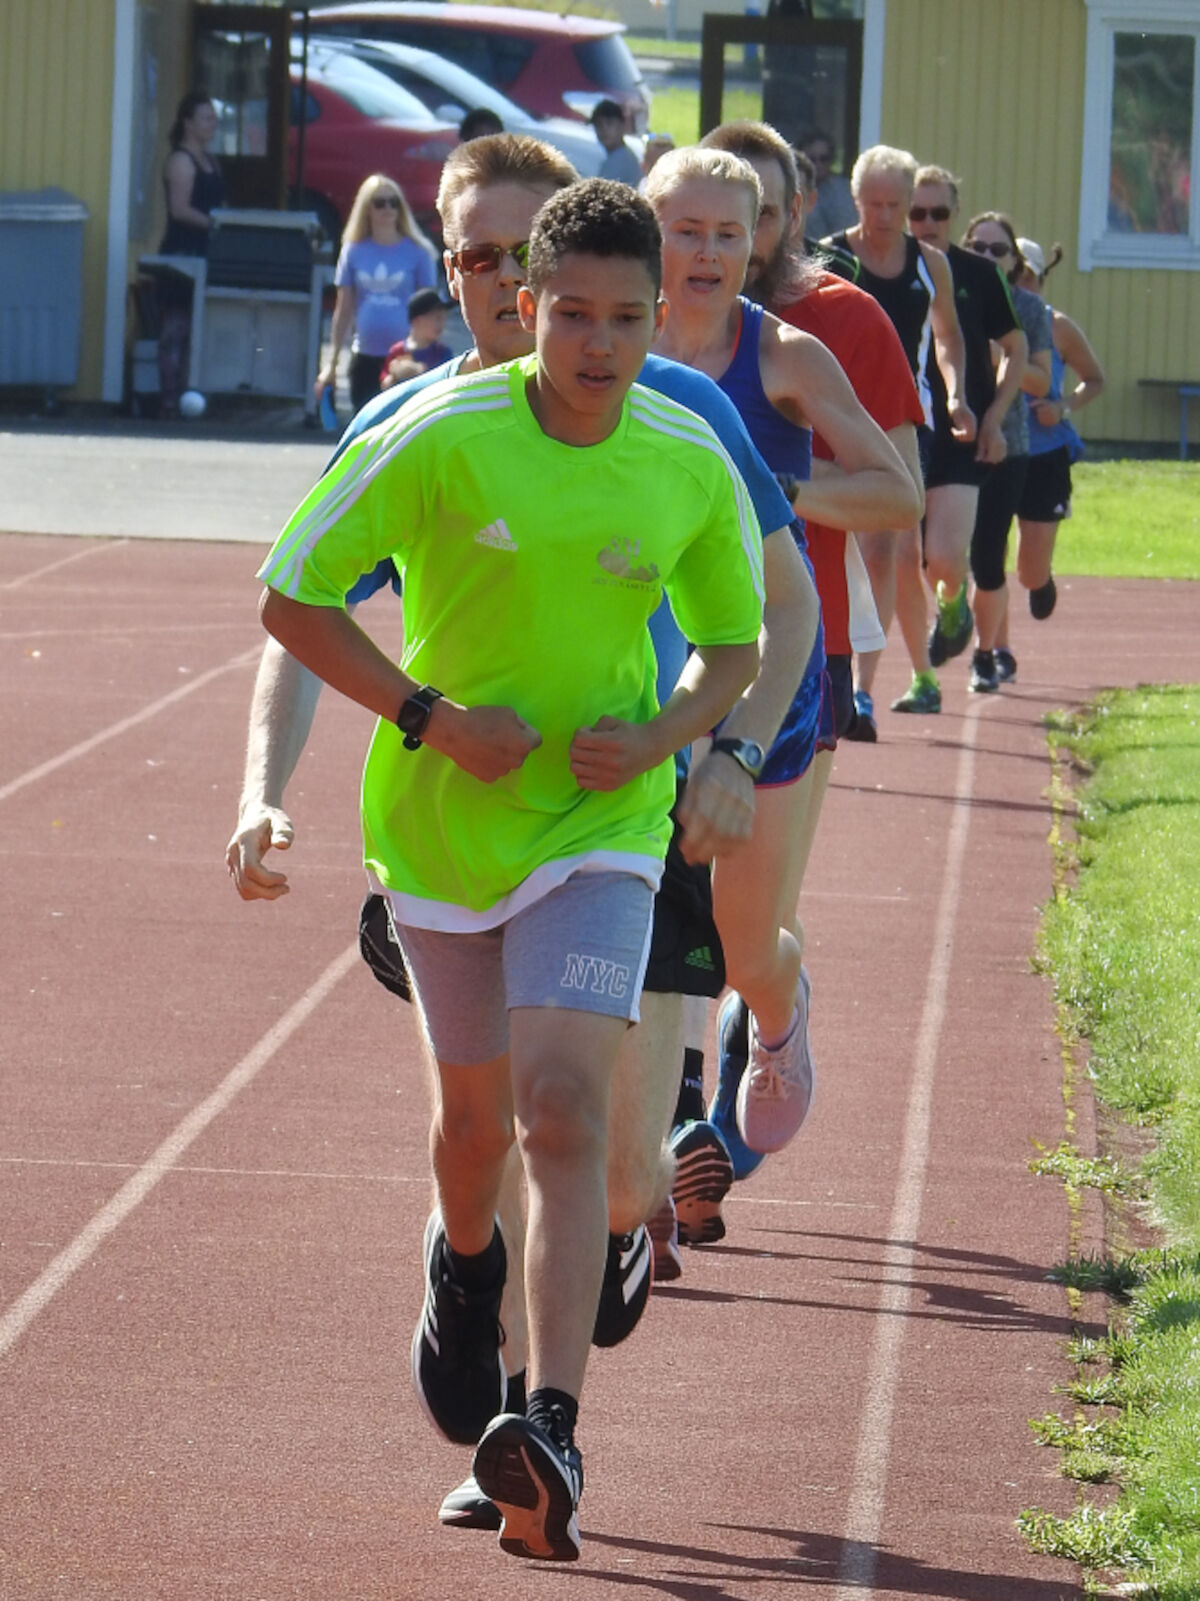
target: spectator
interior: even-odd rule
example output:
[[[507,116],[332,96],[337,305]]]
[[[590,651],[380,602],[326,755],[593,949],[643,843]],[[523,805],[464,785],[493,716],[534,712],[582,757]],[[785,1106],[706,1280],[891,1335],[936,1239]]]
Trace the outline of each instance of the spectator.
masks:
[[[625,183],[636,189],[640,184],[643,176],[642,168],[635,153],[625,142],[625,117],[621,106],[614,100],[606,98],[599,101],[593,110],[590,120],[598,140],[606,152],[599,176]]]
[[[486,108],[477,108],[466,113],[459,126],[459,143],[465,143],[477,138],[491,136],[504,132],[503,122],[495,112]]]
[[[837,149],[829,135],[818,129],[811,132],[801,143],[800,148],[812,163],[816,188],[816,197],[807,221],[807,235],[815,240],[853,226],[858,220],[850,180],[831,169]]]
[[[215,107],[207,92],[193,89],[181,101],[169,135],[171,150],[162,169],[168,221],[158,252],[164,255],[206,256],[212,211],[224,204],[225,184],[217,162],[207,151],[219,127]],[[183,273],[165,272],[159,275],[158,294],[161,318],[158,351],[161,393],[161,416],[175,419],[179,414],[179,398],[185,388],[189,363],[193,281]]]
[[[454,351],[440,339],[444,332],[450,307],[434,287],[416,290],[408,302],[409,332],[405,340],[397,342],[389,351],[386,364],[381,377],[381,390],[431,370],[451,360]]]
[[[399,185],[387,175],[374,173],[360,186],[347,221],[335,277],[337,296],[333,313],[329,354],[315,381],[316,394],[335,388],[337,363],[342,347],[353,331],[349,377],[352,406],[355,411],[380,391],[381,371],[394,344],[406,338],[409,331],[407,305],[409,296],[417,288],[434,286],[436,271],[434,249],[417,224]]]

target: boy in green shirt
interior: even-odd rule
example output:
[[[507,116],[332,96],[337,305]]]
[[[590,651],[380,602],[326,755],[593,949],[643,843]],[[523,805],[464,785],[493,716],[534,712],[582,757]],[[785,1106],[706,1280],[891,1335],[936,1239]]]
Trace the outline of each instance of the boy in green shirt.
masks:
[[[295,513],[264,565],[263,623],[299,661],[380,716],[362,785],[366,861],[388,897],[440,1076],[477,1085],[481,1108],[503,1099],[515,1120],[529,1191],[526,1292],[531,1336],[527,1416],[505,1415],[498,1315],[505,1251],[493,1219],[506,1148],[482,1148],[472,1174],[443,1185],[426,1233],[427,1300],[412,1352],[418,1393],[461,1405],[464,1430],[481,1431],[474,1476],[502,1513],[501,1545],[518,1555],[563,1560],[577,1557],[581,1467],[573,1432],[608,1242],[605,1178],[609,1081],[623,1032],[636,1015],[654,895],[669,834],[675,751],[716,724],[755,675],[761,611],[761,544],[743,486],[705,423],[633,383],[662,319],[658,229],[649,206],[624,186],[595,179],[553,196],[536,219],[518,312],[537,340],[535,357],[436,386],[350,447]],[[358,575],[389,554],[404,571],[405,651],[397,668],[346,615],[342,598]],[[657,710],[647,622],[664,588],[697,653],[674,695]],[[696,860],[712,851],[703,835],[684,840]]]

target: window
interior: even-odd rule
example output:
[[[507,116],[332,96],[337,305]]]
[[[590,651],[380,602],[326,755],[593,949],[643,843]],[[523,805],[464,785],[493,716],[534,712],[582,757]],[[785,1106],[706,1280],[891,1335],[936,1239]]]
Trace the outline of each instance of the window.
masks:
[[[1191,205],[1192,172],[1200,160],[1197,119],[1200,18],[1193,0],[1089,0],[1080,231],[1080,267],[1133,266],[1200,269],[1200,209]]]

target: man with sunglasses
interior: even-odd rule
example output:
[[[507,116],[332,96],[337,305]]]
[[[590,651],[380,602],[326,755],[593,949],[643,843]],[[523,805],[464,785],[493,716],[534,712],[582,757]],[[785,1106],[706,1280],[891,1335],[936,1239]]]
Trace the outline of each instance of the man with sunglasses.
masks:
[[[926,577],[936,596],[936,617],[928,638],[929,674],[916,673],[909,695],[916,711],[940,708],[940,688],[932,670],[963,651],[973,635],[973,619],[967,597],[970,542],[975,523],[979,489],[993,466],[1004,459],[1003,417],[1021,388],[1028,348],[1006,282],[995,262],[951,243],[951,228],[959,209],[956,179],[943,168],[925,165],[917,171],[908,222],[915,239],[944,253],[949,263],[965,355],[965,399],[979,423],[974,443],[962,443],[952,432],[941,374],[935,362],[927,364],[934,425],[927,473],[923,552]],[[914,635],[923,634],[927,619],[926,590],[917,564],[901,561],[897,571],[897,609]],[[991,343],[1001,350],[999,366],[993,367]]]

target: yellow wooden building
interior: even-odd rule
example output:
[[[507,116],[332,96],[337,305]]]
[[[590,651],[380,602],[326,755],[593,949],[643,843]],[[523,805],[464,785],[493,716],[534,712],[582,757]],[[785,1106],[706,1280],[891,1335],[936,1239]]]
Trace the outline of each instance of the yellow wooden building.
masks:
[[[1141,379],[1200,380],[1200,210],[1190,205],[1190,173],[1200,157],[1200,118],[1194,114],[1200,71],[1200,0],[858,0],[848,8],[861,27],[858,146],[883,140],[960,175],[964,219],[976,210],[999,208],[1046,248],[1061,241],[1065,258],[1048,285],[1049,296],[1085,327],[1110,380],[1105,395],[1079,419],[1090,438],[1145,443],[1177,439],[1178,416],[1175,391],[1144,387]],[[139,255],[154,249],[164,224],[160,172],[174,106],[190,84],[196,0],[4,0],[0,7],[0,192],[58,186],[84,201],[83,354],[74,399],[120,402],[125,390],[131,326],[128,291]]]

